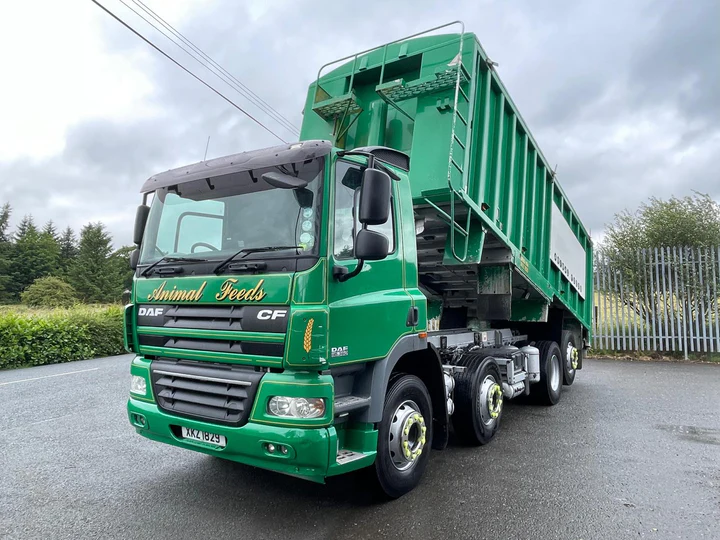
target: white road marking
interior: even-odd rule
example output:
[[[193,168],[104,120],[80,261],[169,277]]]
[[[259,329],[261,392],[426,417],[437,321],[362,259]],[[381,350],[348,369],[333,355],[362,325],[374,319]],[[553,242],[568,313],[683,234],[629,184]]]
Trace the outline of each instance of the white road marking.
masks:
[[[79,370],[50,375],[32,378],[18,380],[0,383],[0,386],[3,386],[18,383],[34,381],[48,378],[52,378],[62,376],[74,374],[95,371],[101,368],[91,368],[89,369]]]
[[[72,414],[69,414],[58,417],[56,417],[42,420],[34,422],[32,422],[28,425],[35,425],[48,422],[57,420],[65,418],[72,416]]]

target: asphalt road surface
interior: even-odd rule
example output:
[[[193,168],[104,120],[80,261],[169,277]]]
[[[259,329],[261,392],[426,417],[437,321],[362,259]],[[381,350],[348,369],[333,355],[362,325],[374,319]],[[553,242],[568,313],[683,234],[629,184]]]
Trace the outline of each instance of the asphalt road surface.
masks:
[[[505,409],[502,428],[493,443],[481,449],[453,445],[445,452],[434,452],[421,486],[400,500],[379,504],[368,493],[361,473],[335,479],[323,486],[148,441],[135,434],[126,419],[125,403],[129,381],[129,356],[0,372],[0,538],[20,538],[291,539],[382,538],[603,539],[636,538],[720,538],[720,366],[590,360],[555,408],[511,404]]]

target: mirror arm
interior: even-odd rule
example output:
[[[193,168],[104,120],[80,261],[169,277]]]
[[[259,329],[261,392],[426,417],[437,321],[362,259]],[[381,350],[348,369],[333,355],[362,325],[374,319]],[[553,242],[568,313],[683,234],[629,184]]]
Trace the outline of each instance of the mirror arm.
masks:
[[[333,277],[340,282],[344,282],[358,275],[362,269],[364,264],[364,259],[358,259],[358,263],[355,268],[355,269],[349,272],[346,266],[335,266],[333,269]]]
[[[376,165],[375,158],[374,154],[368,152],[358,151],[350,151],[340,151],[337,153],[338,157],[342,157],[348,155],[359,155],[364,156],[368,158],[368,168],[377,168],[387,173],[393,180],[398,181],[402,180],[399,176],[383,163],[379,161]]]

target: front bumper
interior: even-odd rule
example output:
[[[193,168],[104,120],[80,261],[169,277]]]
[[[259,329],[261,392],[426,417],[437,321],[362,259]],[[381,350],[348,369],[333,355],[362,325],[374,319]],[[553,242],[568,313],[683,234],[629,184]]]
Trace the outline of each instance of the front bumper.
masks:
[[[323,482],[331,463],[335,463],[337,448],[337,436],[334,427],[301,428],[273,426],[250,421],[241,427],[231,427],[184,418],[165,413],[154,403],[138,400],[131,397],[128,402],[128,410],[129,420],[139,434],[150,439],[245,464],[305,478],[317,482]],[[223,448],[187,439],[180,437],[180,426],[226,436],[228,444]],[[286,446],[289,450],[287,454],[267,452],[266,443]]]

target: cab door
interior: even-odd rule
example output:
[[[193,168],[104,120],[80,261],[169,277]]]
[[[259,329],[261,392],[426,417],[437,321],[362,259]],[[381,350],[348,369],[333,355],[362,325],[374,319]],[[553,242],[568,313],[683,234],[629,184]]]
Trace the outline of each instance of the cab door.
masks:
[[[397,182],[392,182],[391,214],[386,224],[368,227],[385,235],[389,239],[388,257],[378,261],[365,261],[362,271],[358,275],[343,282],[331,278],[328,288],[330,317],[329,328],[329,365],[333,365],[384,358],[400,337],[414,331],[412,324],[408,327],[408,316],[413,302],[406,290],[403,259],[403,240],[400,228],[400,213]],[[355,219],[354,210],[364,167],[354,161],[337,160],[335,167],[335,174],[331,191],[329,245],[328,256],[332,272],[336,267],[345,267],[349,271],[354,270],[358,263],[353,254],[355,235],[360,226]]]

